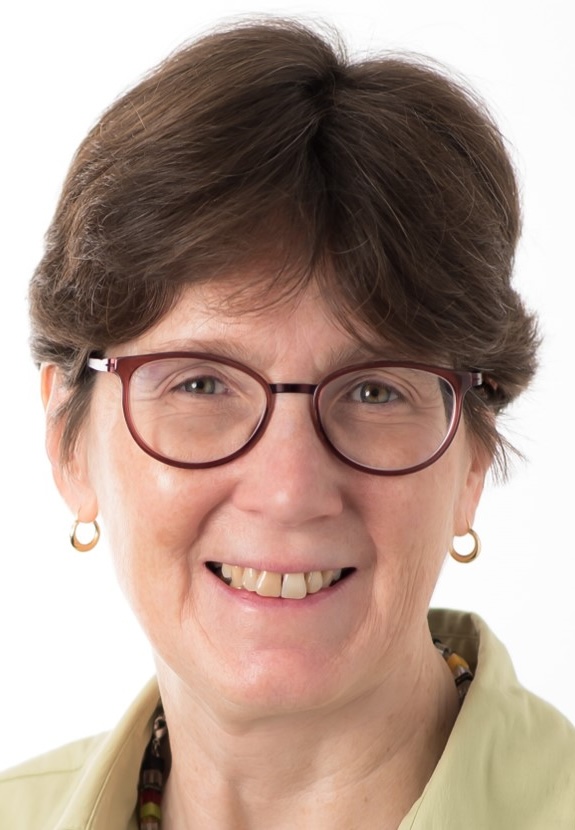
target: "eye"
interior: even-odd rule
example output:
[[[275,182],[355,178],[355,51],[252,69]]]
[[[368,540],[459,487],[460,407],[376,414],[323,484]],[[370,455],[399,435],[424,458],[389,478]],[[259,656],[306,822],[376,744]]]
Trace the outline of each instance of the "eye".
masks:
[[[398,399],[400,395],[391,387],[382,383],[374,381],[366,381],[355,388],[351,393],[352,400],[370,404],[380,404],[389,403]]]
[[[223,383],[213,376],[206,375],[190,378],[179,384],[176,391],[182,391],[189,394],[206,395],[211,395],[220,394],[225,391],[225,387]]]

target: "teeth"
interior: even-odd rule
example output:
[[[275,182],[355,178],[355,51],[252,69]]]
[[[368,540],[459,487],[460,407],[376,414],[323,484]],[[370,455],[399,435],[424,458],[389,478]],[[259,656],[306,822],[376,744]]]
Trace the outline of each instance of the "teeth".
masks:
[[[333,579],[334,571],[332,570],[328,570],[326,571],[322,571],[322,583],[324,588],[328,587],[332,583]]]
[[[280,596],[281,590],[282,578],[281,574],[272,572],[262,571],[257,581],[256,590],[259,596],[276,597]]]
[[[323,577],[321,571],[313,571],[306,574],[306,585],[308,593],[312,594],[317,592],[323,588]]]
[[[233,566],[231,569],[231,579],[230,586],[236,588],[241,588],[243,585],[243,575],[244,569],[238,566]]]
[[[342,570],[313,571],[305,573],[290,573],[284,574],[267,571],[261,571],[251,568],[244,568],[227,564],[214,563],[214,572],[226,581],[232,588],[248,590],[264,597],[280,597],[288,599],[303,599],[309,594],[314,594],[338,581],[341,577]]]
[[[252,568],[246,568],[244,571],[242,586],[247,590],[255,592],[257,588],[257,584],[260,572]]]
[[[283,576],[281,588],[281,595],[283,598],[298,599],[304,598],[307,594],[307,588],[304,573],[290,573]]]

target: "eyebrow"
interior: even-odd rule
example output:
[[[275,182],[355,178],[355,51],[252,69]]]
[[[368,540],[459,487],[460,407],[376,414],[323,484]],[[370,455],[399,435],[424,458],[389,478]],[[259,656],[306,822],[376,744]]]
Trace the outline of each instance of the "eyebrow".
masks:
[[[155,351],[159,354],[166,352],[198,352],[205,353],[237,360],[249,364],[252,357],[249,350],[239,341],[229,341],[223,338],[219,338],[211,340],[195,339],[189,339],[183,339],[164,341]]]
[[[406,356],[398,348],[383,340],[372,345],[358,341],[356,344],[332,350],[329,356],[329,364],[330,368],[342,367],[359,363],[381,360],[405,360]]]
[[[231,359],[243,363],[252,368],[261,367],[266,361],[261,359],[266,356],[261,353],[255,353],[238,340],[230,341],[222,338],[205,340],[193,338],[181,340],[165,341],[157,352],[179,351],[201,352]],[[327,372],[350,365],[377,360],[403,360],[408,359],[405,353],[382,340],[371,345],[360,341],[337,348],[331,349],[327,352],[325,371]]]

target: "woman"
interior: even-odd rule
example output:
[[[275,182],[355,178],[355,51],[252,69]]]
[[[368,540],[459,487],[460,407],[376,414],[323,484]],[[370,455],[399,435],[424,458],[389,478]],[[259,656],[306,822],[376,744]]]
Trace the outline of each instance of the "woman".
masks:
[[[509,282],[520,221],[515,178],[500,135],[481,104],[438,70],[411,60],[385,57],[350,63],[339,48],[295,23],[277,21],[220,31],[179,51],[108,109],[74,158],[31,290],[33,342],[47,414],[47,443],[56,481],[76,520],[71,541],[79,550],[97,543],[101,525],[110,542],[121,585],[154,650],[158,675],[112,733],[65,748],[3,775],[0,785],[0,824],[13,828],[203,828],[359,828],[568,828],[575,822],[575,730],[564,718],[519,686],[505,649],[474,614],[427,610],[446,553],[468,562],[480,552],[473,518],[489,466],[505,469],[506,448],[495,418],[529,383],[536,365],[537,327]],[[79,541],[84,523],[94,528],[90,542]],[[471,550],[462,554],[457,537],[470,536]]]

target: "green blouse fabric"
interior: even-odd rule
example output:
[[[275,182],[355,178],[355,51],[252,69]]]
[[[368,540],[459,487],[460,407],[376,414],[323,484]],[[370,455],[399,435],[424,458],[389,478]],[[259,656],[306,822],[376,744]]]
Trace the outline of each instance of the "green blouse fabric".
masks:
[[[429,615],[430,631],[469,662],[476,675],[440,761],[423,792],[399,825],[400,830],[575,830],[575,727],[552,707],[520,686],[505,648],[477,615],[454,611],[432,610]],[[137,830],[135,806],[140,763],[151,732],[153,713],[160,699],[157,684],[153,679],[112,732],[69,745],[0,774],[0,828],[8,830]]]

